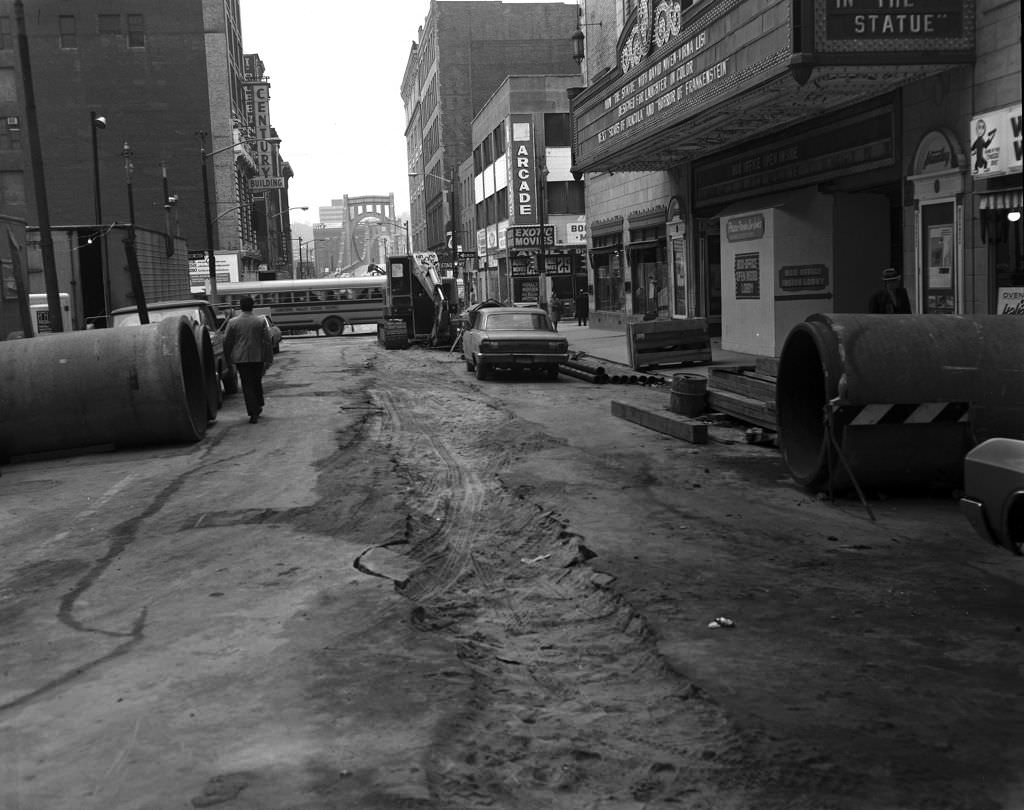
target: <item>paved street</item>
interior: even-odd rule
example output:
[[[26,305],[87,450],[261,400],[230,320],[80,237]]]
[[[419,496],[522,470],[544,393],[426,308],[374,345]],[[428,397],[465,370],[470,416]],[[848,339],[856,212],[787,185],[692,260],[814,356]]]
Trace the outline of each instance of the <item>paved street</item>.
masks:
[[[856,499],[829,503],[793,486],[775,449],[745,443],[741,426],[712,426],[708,445],[689,445],[611,416],[611,398],[653,408],[666,405],[668,390],[501,375],[478,382],[457,354],[419,349],[386,352],[366,333],[332,338],[288,337],[266,381],[267,407],[258,425],[249,425],[240,397],[230,397],[203,441],[190,445],[24,460],[4,467],[0,483],[3,567],[0,581],[0,809],[5,810],[165,810],[169,808],[511,808],[698,808],[906,810],[1015,808],[1024,805],[1020,698],[1024,565],[976,538],[948,494],[876,499],[873,522]]]

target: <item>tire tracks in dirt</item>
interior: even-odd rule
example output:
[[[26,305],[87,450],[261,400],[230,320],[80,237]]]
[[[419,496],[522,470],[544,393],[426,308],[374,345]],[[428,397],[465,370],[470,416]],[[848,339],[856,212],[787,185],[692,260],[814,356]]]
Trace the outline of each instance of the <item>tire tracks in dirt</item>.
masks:
[[[446,634],[473,680],[465,706],[454,708],[438,733],[431,757],[429,781],[432,794],[442,807],[562,808],[635,807],[684,802],[689,807],[750,806],[742,797],[758,791],[757,778],[741,766],[749,761],[748,745],[715,704],[701,690],[668,668],[657,653],[644,621],[586,565],[580,539],[556,516],[506,490],[498,474],[515,455],[537,439],[535,426],[516,422],[515,416],[461,387],[438,391],[435,377],[421,379],[404,365],[400,385],[383,376],[370,394],[383,413],[373,436],[406,489],[405,552],[420,564],[400,592],[414,604],[413,621],[419,629]]]

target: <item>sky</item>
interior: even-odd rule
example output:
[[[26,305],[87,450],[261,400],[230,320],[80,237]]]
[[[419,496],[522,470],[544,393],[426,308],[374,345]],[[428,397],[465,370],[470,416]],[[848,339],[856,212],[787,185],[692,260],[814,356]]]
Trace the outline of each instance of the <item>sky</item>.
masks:
[[[290,206],[308,206],[309,211],[292,211],[292,223],[316,224],[319,208],[347,195],[395,194],[396,216],[407,217],[409,209],[404,110],[401,95],[401,84],[412,45],[427,14],[430,0],[241,0],[243,51],[260,55],[270,82],[270,118],[281,140],[281,152],[295,174],[289,184]]]

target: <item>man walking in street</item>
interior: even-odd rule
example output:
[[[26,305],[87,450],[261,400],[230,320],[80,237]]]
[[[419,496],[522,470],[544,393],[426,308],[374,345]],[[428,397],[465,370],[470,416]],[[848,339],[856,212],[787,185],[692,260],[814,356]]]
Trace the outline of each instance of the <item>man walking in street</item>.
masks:
[[[243,295],[239,300],[241,312],[229,321],[224,335],[224,354],[238,370],[250,424],[257,423],[264,404],[262,377],[273,361],[273,352],[270,331],[266,319],[253,313],[254,301],[251,296]]]

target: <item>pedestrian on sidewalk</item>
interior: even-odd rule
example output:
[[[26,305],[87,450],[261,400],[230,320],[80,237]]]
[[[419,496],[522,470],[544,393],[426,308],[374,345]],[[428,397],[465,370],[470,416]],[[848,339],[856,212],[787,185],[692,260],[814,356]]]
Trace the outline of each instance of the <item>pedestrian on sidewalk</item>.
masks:
[[[261,378],[273,362],[273,350],[269,326],[265,317],[254,314],[254,299],[247,294],[238,299],[241,312],[229,321],[224,334],[224,354],[237,369],[240,377],[246,409],[251,424],[257,423],[264,405],[264,395]]]
[[[585,289],[578,292],[575,299],[575,307],[578,326],[587,326],[589,315],[589,294]]]
[[[549,316],[556,332],[558,329],[558,325],[564,310],[564,304],[553,290],[549,300]]]
[[[901,285],[901,276],[898,270],[890,267],[885,269],[882,275],[883,287],[874,293],[869,300],[869,312],[875,314],[911,314],[911,306],[906,289]]]

